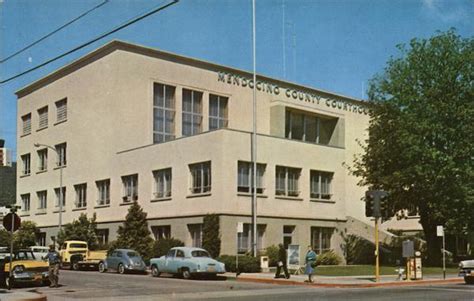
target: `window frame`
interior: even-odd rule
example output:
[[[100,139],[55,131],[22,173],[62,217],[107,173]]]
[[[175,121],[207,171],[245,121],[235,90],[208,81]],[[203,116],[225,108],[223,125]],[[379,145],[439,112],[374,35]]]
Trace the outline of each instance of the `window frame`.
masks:
[[[155,170],[151,173],[153,173],[154,183],[153,193],[153,197],[156,199],[168,198],[172,196],[172,168],[164,168],[162,169]],[[160,191],[160,187],[161,189],[163,191]]]
[[[123,190],[122,194],[122,198],[124,203],[130,203],[130,202],[138,200],[138,185],[139,181],[138,177],[138,173],[127,175],[121,177],[122,181]]]
[[[228,103],[229,97],[223,96],[218,95],[210,93],[209,96],[209,116],[208,120],[209,128],[210,131],[228,127]],[[215,100],[217,104],[217,116],[211,115],[212,109],[212,104],[213,100]],[[215,121],[217,122],[217,127],[212,126],[214,120]],[[221,117],[221,111],[224,113],[222,113],[223,117]],[[223,105],[223,109],[222,111],[221,109]]]
[[[75,198],[75,206],[77,209],[86,208],[87,208],[87,183],[81,183],[83,184],[78,184],[74,185],[75,193],[76,197]]]
[[[31,208],[31,198],[30,193],[25,193],[27,194],[21,194],[20,196],[22,204],[21,210],[25,213],[30,212]]]
[[[176,120],[176,87],[174,86],[154,82],[153,87],[153,143],[155,144],[162,143],[168,141],[174,140],[176,138],[175,134]],[[157,92],[162,89],[162,104],[161,106],[158,99],[160,96]],[[171,120],[170,131],[166,131],[168,118]],[[162,125],[162,130],[158,129],[157,122],[161,121]],[[157,117],[160,111],[162,115],[161,120]],[[168,94],[170,94],[172,98],[167,98]],[[169,102],[170,106],[167,106],[167,102]]]
[[[200,91],[189,89],[183,88],[182,91],[182,136],[192,136],[203,132],[203,97],[204,93]],[[190,111],[187,111],[185,107],[185,96],[189,91],[190,97],[191,106]],[[190,129],[190,133],[187,133],[186,123],[189,123]],[[199,103],[197,106],[196,104],[199,99]],[[196,106],[199,109],[196,112]],[[186,119],[189,115],[189,121]],[[196,124],[198,125],[196,128]]]
[[[310,232],[311,230],[311,244],[313,248],[317,254],[321,254],[323,253],[331,250],[331,242],[335,229],[336,228],[326,227],[322,227],[312,226]],[[318,246],[316,242],[320,242]],[[324,235],[330,237],[323,237]]]
[[[31,155],[30,153],[26,153],[28,154],[21,155],[22,165],[22,176],[26,176],[31,174]]]
[[[203,224],[201,223],[197,223],[199,224],[188,224],[188,229],[191,239],[191,246],[194,247],[198,248],[202,248],[203,228]]]
[[[253,181],[253,163],[246,161],[240,161],[239,159],[237,166],[237,193],[252,193]],[[266,169],[266,164],[262,163],[257,163],[257,188],[256,190],[257,194],[263,194],[265,190],[265,184],[264,180]],[[248,173],[241,173],[241,171],[244,172],[246,171]],[[246,182],[248,183],[246,186]]]
[[[317,170],[310,170],[310,199],[329,201],[332,199],[332,184],[334,176],[334,172],[330,172]],[[327,187],[327,191],[322,191],[325,184]],[[317,177],[317,181],[313,180]],[[317,187],[313,187],[316,183]],[[323,179],[326,181],[323,183]]]
[[[54,188],[55,196],[56,196],[55,205],[56,208],[59,208],[60,203],[60,188],[58,187],[56,188]],[[62,186],[62,194],[63,200],[62,198],[63,204],[62,206],[64,210],[64,208],[66,205],[66,187],[64,186]]]
[[[97,193],[97,198],[96,205],[99,206],[105,206],[110,205],[110,183],[111,183],[110,179],[102,179],[104,180],[99,180],[94,183],[96,183]]]
[[[275,168],[275,195],[282,197],[299,197],[301,193],[299,189],[299,183],[301,175],[302,169],[293,167],[283,166],[277,165]],[[284,178],[279,177],[282,174],[284,174]],[[282,183],[284,187],[280,187]],[[290,186],[293,188],[290,191]],[[296,185],[296,190],[294,189]]]
[[[204,162],[195,163],[189,165],[190,177],[190,193],[193,195],[206,194],[211,192],[212,188],[212,168],[211,161],[206,161]],[[208,185],[206,185],[206,180]]]
[[[48,115],[49,114],[48,110],[48,106],[45,106],[37,110],[38,116],[38,130],[44,129],[48,127],[49,120]]]
[[[31,134],[32,130],[32,114],[30,113],[24,114],[26,115],[21,116],[22,124],[22,136],[25,136]]]
[[[59,155],[59,157],[57,157],[57,160],[60,160],[56,162],[56,167],[63,167],[67,166],[67,143],[65,142],[62,143],[54,145],[57,152]]]
[[[38,159],[38,172],[40,172],[47,171],[48,165],[48,149],[46,148],[44,148],[37,151]]]
[[[42,191],[37,191],[38,207],[37,206],[38,211],[45,211],[47,208],[47,190],[40,190]]]
[[[56,110],[56,123],[60,123],[66,121],[67,121],[67,98],[64,98],[60,100],[55,102]]]

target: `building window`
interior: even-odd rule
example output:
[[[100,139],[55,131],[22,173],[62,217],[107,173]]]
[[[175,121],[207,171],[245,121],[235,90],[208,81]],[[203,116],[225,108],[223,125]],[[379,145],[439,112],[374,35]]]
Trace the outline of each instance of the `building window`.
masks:
[[[84,184],[75,185],[74,188],[75,188],[76,196],[75,204],[76,208],[86,208],[87,206],[87,184],[84,183]]]
[[[30,154],[24,154],[26,155],[22,155],[21,158],[23,166],[22,171],[22,175],[29,175],[31,171],[30,167],[31,159]]]
[[[154,236],[155,240],[166,239],[172,238],[171,237],[171,226],[169,225],[166,225],[162,226],[152,226],[151,229]]]
[[[288,245],[292,244],[293,236],[295,228],[295,226],[292,226],[286,225],[284,226],[283,227],[283,242],[285,249],[288,249]]]
[[[67,119],[67,100],[66,98],[56,102],[56,113],[57,118],[56,122],[60,122],[68,120]]]
[[[191,183],[192,187],[190,189],[192,194],[197,194],[209,192],[211,191],[211,161],[189,165],[190,170],[191,174]]]
[[[46,191],[41,191],[37,192],[38,204],[38,209],[46,209],[47,207],[47,191],[45,190]]]
[[[48,125],[48,108],[47,106],[38,110],[38,115],[39,121],[38,128],[41,129],[46,128]]]
[[[59,161],[56,163],[58,167],[62,167],[66,166],[67,162],[66,152],[67,146],[67,144],[66,143],[62,143],[54,146],[59,155]]]
[[[243,226],[243,232],[241,233],[237,233],[238,235],[238,253],[246,253],[252,250],[252,224],[245,223]],[[263,250],[263,237],[265,232],[266,226],[267,225],[259,224],[257,226],[257,249],[259,250]]]
[[[251,162],[247,162],[239,161],[238,164],[238,192],[251,193],[251,188],[253,184],[253,165]],[[264,185],[263,178],[265,171],[265,164],[257,164],[257,193],[262,194],[264,190]]]
[[[183,89],[183,94],[182,117],[182,132],[184,136],[189,136],[197,134],[202,132],[202,97],[203,93],[201,92],[185,89]]]
[[[291,139],[328,145],[337,122],[337,118],[323,118],[308,114],[288,110],[286,113],[286,124],[285,137]]]
[[[110,178],[106,180],[96,181],[97,191],[98,192],[97,199],[97,204],[98,206],[109,205],[110,203]]]
[[[29,212],[30,210],[30,195],[29,193],[27,194],[22,194],[21,197],[22,204],[21,210],[24,212]]]
[[[61,190],[60,189],[59,187],[54,189],[56,198],[56,201],[55,206],[59,208],[61,198],[62,200],[62,208],[63,206],[63,209],[66,204],[66,187],[63,186]],[[62,194],[61,192],[62,189]]]
[[[188,227],[189,232],[191,237],[192,243],[192,247],[202,248],[202,224],[189,224]]]
[[[283,196],[297,197],[300,192],[298,186],[299,178],[301,173],[301,169],[288,167],[276,166],[276,195]]]
[[[154,87],[153,122],[153,143],[159,143],[175,139],[175,87],[161,84],[155,82]]]
[[[318,171],[311,170],[310,175],[310,197],[314,199],[318,199],[331,200],[331,184],[333,176],[333,173]]]
[[[36,244],[39,246],[46,246],[46,234],[45,232],[41,232],[36,234]]]
[[[138,200],[138,174],[134,174],[134,175],[123,176],[122,178],[123,186],[123,201],[126,202],[130,202],[133,200]]]
[[[209,130],[213,130],[221,128],[226,128],[228,125],[228,109],[227,111],[228,98],[211,94],[209,96]]]
[[[26,135],[31,133],[31,113],[30,113],[21,117],[22,119],[22,135]]]
[[[331,248],[331,237],[334,230],[333,228],[312,227],[311,230],[311,244],[316,253],[319,254],[323,253],[330,250]]]
[[[154,198],[158,198],[171,197],[172,179],[172,173],[171,168],[166,168],[168,169],[164,169],[153,171],[154,179],[155,179]]]
[[[105,246],[108,244],[109,240],[109,229],[97,229],[96,232],[98,240],[99,246]]]
[[[38,170],[41,171],[46,171],[47,169],[47,161],[48,154],[47,149],[42,149],[37,152],[38,156]]]

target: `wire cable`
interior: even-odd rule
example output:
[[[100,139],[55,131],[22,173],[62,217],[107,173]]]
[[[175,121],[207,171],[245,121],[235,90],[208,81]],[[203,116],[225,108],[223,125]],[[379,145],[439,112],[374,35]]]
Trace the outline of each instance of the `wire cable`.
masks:
[[[0,85],[1,85],[31,72],[40,68],[81,49],[120,30],[133,24],[147,17],[167,8],[179,2],[179,0],[172,0],[172,2],[168,3],[138,17],[133,18],[125,23],[103,34],[66,52],[29,69],[20,73],[10,77],[4,80],[0,81]]]
[[[42,37],[30,44],[10,55],[5,58],[0,60],[0,63],[3,63],[28,49],[44,40],[52,35],[56,33],[80,19],[107,3],[110,0],[106,0],[87,11],[75,18],[51,32]]]

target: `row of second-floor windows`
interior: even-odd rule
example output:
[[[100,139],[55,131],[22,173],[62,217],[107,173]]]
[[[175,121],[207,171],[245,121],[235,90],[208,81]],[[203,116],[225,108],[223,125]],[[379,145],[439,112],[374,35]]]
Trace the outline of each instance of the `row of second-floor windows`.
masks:
[[[337,118],[323,117],[305,112],[294,110],[286,110],[285,137],[290,139],[326,145],[329,144],[334,132],[337,121]]]
[[[37,171],[42,172],[47,171],[48,167],[48,148],[43,148],[37,151]],[[56,160],[56,167],[65,167],[67,162],[66,151],[67,147],[67,143],[56,144],[55,147],[56,151],[59,156]],[[31,155],[32,154],[28,153],[21,156],[21,160],[22,164],[21,175],[24,176],[31,174]]]
[[[280,197],[301,197],[300,185],[301,169],[276,165],[275,170],[275,196]],[[188,165],[190,178],[189,183],[189,195],[200,195],[210,193],[212,188],[212,177],[211,162],[207,161]],[[334,173],[315,170],[310,170],[310,199],[330,200],[332,195],[331,190],[331,184]],[[152,171],[153,180],[152,195],[152,200],[169,199],[172,195],[172,183],[173,179],[171,167]],[[253,185],[253,167],[252,162],[238,161],[237,180],[237,193],[251,193]],[[127,204],[139,199],[139,174],[129,174],[121,177],[122,187],[122,203]],[[110,205],[111,179],[103,179],[95,182],[97,194],[94,206],[106,206]],[[74,186],[75,197],[74,208],[86,208],[88,204],[87,195],[88,186],[86,182]],[[257,194],[263,194],[265,190],[265,181],[266,164],[258,163],[257,168]],[[37,191],[38,209],[45,209],[47,205],[47,191]],[[63,193],[61,197],[59,188],[55,189],[56,206],[58,206],[60,197],[66,205],[66,190],[63,186]],[[22,196],[22,211],[29,211],[30,207],[29,193],[27,198],[23,198],[26,194]]]
[[[176,138],[175,127],[176,105],[176,87],[155,82],[154,87],[153,114],[153,139],[154,143],[159,143],[172,140]],[[203,92],[182,88],[182,136],[190,136],[203,132]],[[209,94],[209,130],[214,130],[228,126],[228,97],[211,94]]]
[[[297,168],[277,165],[275,168],[275,195],[285,197],[301,197],[300,184],[300,179],[302,172],[302,168]],[[310,198],[313,199],[330,200],[332,196],[331,185],[334,173],[330,172],[314,170],[310,170]],[[238,164],[238,192],[251,193],[253,185],[253,164],[249,162],[239,161]],[[257,166],[256,180],[257,194],[263,194],[265,190],[264,179],[265,175],[266,165],[259,163]]]
[[[56,112],[56,124],[67,120],[67,98],[55,102]],[[37,128],[40,130],[48,127],[49,121],[49,109],[47,105],[37,110],[38,122]],[[32,113],[28,113],[21,117],[22,125],[22,136],[30,134],[32,130]]]

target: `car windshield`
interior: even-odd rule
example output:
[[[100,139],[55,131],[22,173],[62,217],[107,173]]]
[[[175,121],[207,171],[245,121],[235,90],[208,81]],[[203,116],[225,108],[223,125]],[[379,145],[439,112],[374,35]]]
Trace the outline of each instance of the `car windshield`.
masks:
[[[139,257],[139,254],[135,252],[127,252],[128,257]]]
[[[207,251],[201,250],[194,250],[196,251],[192,251],[191,253],[193,257],[210,257],[209,253]]]
[[[87,248],[87,244],[79,243],[72,243],[68,246],[71,248]]]

